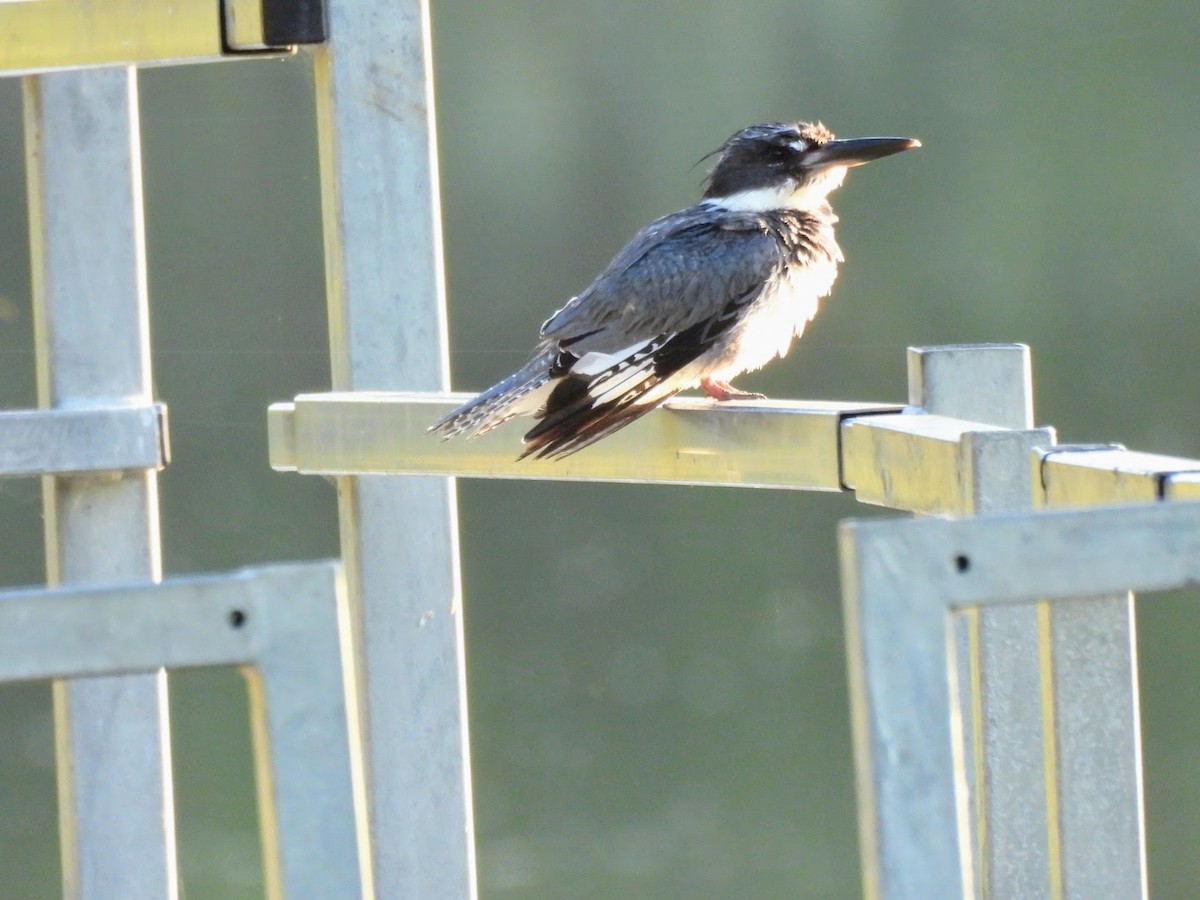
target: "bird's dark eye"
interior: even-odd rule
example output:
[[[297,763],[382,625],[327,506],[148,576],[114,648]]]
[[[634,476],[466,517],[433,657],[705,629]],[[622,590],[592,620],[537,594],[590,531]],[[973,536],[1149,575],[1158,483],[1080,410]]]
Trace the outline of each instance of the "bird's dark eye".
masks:
[[[783,140],[779,142],[773,142],[767,149],[767,157],[773,160],[784,161],[793,157],[798,151],[803,149],[802,142],[798,142],[793,140]]]
[[[808,149],[808,142],[802,137],[798,135],[791,135],[787,136],[780,136],[772,143],[772,154],[783,158],[787,158],[799,153],[801,153]]]

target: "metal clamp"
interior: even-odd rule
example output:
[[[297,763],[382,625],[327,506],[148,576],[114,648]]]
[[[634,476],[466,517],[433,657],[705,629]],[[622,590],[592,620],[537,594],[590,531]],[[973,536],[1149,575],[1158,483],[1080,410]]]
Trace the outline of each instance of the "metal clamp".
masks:
[[[0,477],[58,475],[142,469],[161,470],[169,460],[166,406],[160,403],[147,406],[126,406],[0,411]]]

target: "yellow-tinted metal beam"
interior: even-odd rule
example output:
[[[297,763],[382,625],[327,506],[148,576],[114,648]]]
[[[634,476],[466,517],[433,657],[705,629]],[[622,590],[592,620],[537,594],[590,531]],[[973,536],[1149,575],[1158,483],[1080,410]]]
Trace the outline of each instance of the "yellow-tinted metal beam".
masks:
[[[842,426],[842,459],[845,487],[852,489],[861,502],[926,514],[971,515],[996,507],[996,496],[1005,493],[1009,486],[1001,480],[978,479],[978,469],[997,453],[1032,452],[1033,447],[1054,445],[1053,429],[1014,430],[937,415],[909,413],[848,419]],[[1020,492],[1027,496],[1028,484]]]
[[[704,484],[837,491],[843,489],[840,467],[839,428],[845,417],[894,412],[899,407],[864,403],[757,401],[716,403],[698,398],[680,398],[578,454],[552,462],[529,459],[519,462],[521,422],[512,422],[476,439],[443,442],[426,431],[429,425],[471,395],[354,392],[297,396],[294,403],[275,404],[269,409],[270,462],[275,469],[327,474],[366,473],[437,474],[463,476]]]
[[[1200,500],[1200,472],[1187,473],[1168,475],[1164,481],[1164,499],[1173,500]]]
[[[1184,498],[1191,491],[1191,497],[1200,496],[1195,486],[1181,477],[1185,475],[1200,475],[1200,460],[1130,451],[1117,446],[1075,447],[1066,446],[1050,449],[1041,459],[1041,482],[1043,489],[1038,505],[1059,508],[1131,503]]]
[[[682,483],[816,490],[854,490],[859,501],[927,514],[959,515],[976,513],[989,504],[988,489],[975,484],[971,473],[984,454],[1000,450],[1006,434],[1031,443],[1035,507],[1061,507],[1200,498],[1200,460],[1128,451],[1117,447],[1056,447],[1052,428],[1018,431],[934,415],[908,412],[885,404],[808,401],[760,401],[717,403],[698,398],[680,398],[580,453],[558,461],[518,460],[522,422],[516,420],[478,439],[440,441],[425,430],[432,422],[470,397],[466,394],[383,392],[336,392],[298,396],[294,402],[272,405],[269,415],[271,464],[275,469],[320,474],[401,473],[482,477]]]
[[[261,0],[161,0],[28,0],[0,2],[0,75],[19,75],[58,70],[122,64],[161,64],[212,60],[237,56],[237,50],[257,50],[265,47]],[[225,47],[222,34],[222,16],[230,27],[230,47]],[[276,52],[290,52],[291,48],[282,47]]]
[[[224,10],[226,39],[232,47],[244,50],[267,48],[260,0],[224,0]]]

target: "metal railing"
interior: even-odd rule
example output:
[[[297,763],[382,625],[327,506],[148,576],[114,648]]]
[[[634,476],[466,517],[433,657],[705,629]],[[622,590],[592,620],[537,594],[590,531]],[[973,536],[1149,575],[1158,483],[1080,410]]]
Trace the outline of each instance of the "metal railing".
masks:
[[[439,444],[424,429],[463,397],[449,394],[428,23],[424,0],[329,0],[325,3],[240,0],[175,2],[170,19],[129,0],[76,3],[0,4],[0,25],[16,55],[0,61],[5,74],[25,74],[41,410],[0,412],[0,475],[45,476],[50,589],[0,594],[0,679],[55,678],[66,894],[73,897],[177,896],[163,668],[215,664],[250,666],[268,892],[273,896],[467,898],[476,895],[453,477],[589,479],[853,492],[860,502],[964,519],[846,525],[841,538],[866,892],[871,896],[1144,897],[1146,888],[1131,588],[1181,585],[1200,563],[1200,519],[1190,504],[1142,505],[1141,501],[1200,498],[1200,462],[1099,447],[1057,446],[1053,429],[1033,427],[1029,350],[1016,344],[910,350],[908,404],[679,401],[562,462],[515,461],[516,433],[506,426],[476,441]],[[268,412],[272,467],[337,477],[345,583],[328,563],[160,583],[155,472],[166,463],[166,410],[150,396],[135,72],[130,66],[288,51],[313,42],[334,393],[302,395]],[[1034,512],[1043,508],[1138,502],[1118,511]]]
[[[356,473],[674,483],[853,492],[862,502],[931,515],[974,516],[1057,507],[1200,498],[1199,461],[1106,447],[1058,445],[1052,428],[1034,428],[1029,353],[1021,344],[914,348],[909,351],[909,405],[756,400],[723,404],[682,398],[580,454],[555,462],[516,459],[518,425],[501,427],[475,441],[438,443],[425,431],[430,423],[465,399],[462,395],[371,392],[308,394],[270,407],[269,426],[272,467],[323,476]],[[964,813],[960,822],[951,806],[912,806],[921,784],[916,768],[886,781],[905,785],[905,793],[881,794],[870,787],[890,758],[914,758],[928,745],[930,732],[914,726],[912,747],[894,737],[895,718],[909,706],[868,705],[863,692],[873,679],[879,691],[900,680],[867,672],[861,659],[850,675],[855,691],[865,875],[868,896],[907,897],[961,896],[964,890],[986,896],[1145,896],[1145,863],[1132,599],[1139,572],[1131,568],[1126,590],[1079,605],[980,606],[954,616],[952,648],[960,682],[954,716],[961,725],[958,748]],[[906,872],[927,872],[926,857],[898,837],[907,829],[940,846],[953,865],[913,881]],[[847,584],[848,622],[858,598]],[[961,862],[964,880],[946,880]],[[940,761],[951,759],[948,737]],[[904,703],[922,706],[910,693]]]

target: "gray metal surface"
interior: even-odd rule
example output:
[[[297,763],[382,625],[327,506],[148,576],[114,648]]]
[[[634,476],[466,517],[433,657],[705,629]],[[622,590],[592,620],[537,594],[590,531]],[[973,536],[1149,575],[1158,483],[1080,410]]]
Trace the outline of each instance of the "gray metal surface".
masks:
[[[953,752],[962,747],[962,716],[953,698],[962,686],[949,680],[954,671],[947,661],[956,653],[941,595],[920,578],[924,571],[908,567],[908,555],[894,549],[894,544],[865,532],[863,523],[849,522],[839,529],[839,549],[853,730],[864,894],[867,900],[935,900],[976,897],[975,872],[970,860],[965,762]],[[953,565],[942,545],[940,563]],[[926,523],[904,521],[907,528]]]
[[[366,834],[355,808],[348,719],[345,601],[337,564],[319,562],[255,568],[227,575],[172,579],[160,584],[0,591],[0,681],[83,678],[71,684],[115,683],[114,675],[178,668],[220,665],[248,666],[264,831],[266,881],[270,897],[363,898],[358,837]],[[159,897],[163,894],[135,892],[128,880],[107,884],[105,898]]]
[[[25,112],[39,405],[45,408],[130,407],[143,410],[152,402],[141,196],[140,149],[135,73],[131,68],[32,76],[25,80]],[[71,898],[177,897],[173,807],[165,675],[161,672],[54,684],[64,896]],[[150,470],[44,479],[48,581],[52,584],[105,584],[156,580],[161,576],[156,473]]]
[[[1031,359],[1028,346],[1021,344],[974,344],[910,348],[908,354],[909,403],[930,413],[1014,429],[1027,429],[1033,426],[1033,401]]]
[[[339,477],[338,483],[342,554],[350,589],[357,667],[363,690],[359,716],[369,800],[370,852],[376,894],[382,898],[462,898],[475,896],[474,830],[471,811],[461,607],[454,484],[448,478]],[[329,43],[314,50],[333,384],[337,390],[445,390],[448,372],[428,13],[426,0],[330,0],[327,10]]]
[[[895,583],[918,582],[938,599],[936,603],[919,606],[953,612],[972,605],[996,606],[1087,598],[1133,591],[1167,591],[1200,584],[1200,502],[1114,506],[977,517],[965,519],[851,520],[841,525],[840,532],[857,548],[872,542],[871,563],[900,571]],[[903,606],[884,615],[886,619],[905,614]]]
[[[1061,897],[1082,900],[1098,897],[1139,899],[1148,896],[1145,848],[1141,741],[1133,595],[1124,592],[1053,604],[1050,640],[1054,678],[1053,703],[1057,757],[1058,819],[1060,823],[1058,849],[1061,856]]]
[[[0,411],[0,477],[69,474],[135,469],[161,469],[167,461],[166,407],[160,403],[147,406],[121,406],[68,409]]]
[[[980,896],[1035,898],[1046,894],[1051,882],[1050,826],[1047,819],[1042,696],[1043,677],[1039,637],[1043,610],[1033,605],[999,610],[969,610],[953,618],[958,685],[963,763],[968,796],[965,805],[960,797],[960,833],[971,835],[967,850]],[[953,416],[1019,430],[968,433],[970,453],[963,454],[971,487],[959,509],[945,511],[962,515],[1025,511],[1033,508],[1033,464],[1039,449],[1055,444],[1051,429],[1033,430],[1032,381],[1028,347],[1020,345],[913,348],[908,354],[909,402],[929,413]]]
[[[856,738],[869,744],[858,756],[868,897],[945,898],[975,895],[974,870],[958,848],[971,846],[965,828],[966,761],[952,750],[951,732],[962,732],[962,715],[950,698],[963,682],[948,635],[947,615],[972,605],[1034,604],[1038,600],[1055,600],[1066,611],[1088,602],[1068,598],[1122,594],[1131,589],[1168,590],[1200,581],[1200,503],[1178,503],[941,521],[845,523],[839,531]],[[1092,861],[1094,869],[1077,869],[1064,835],[1062,881],[1039,890],[1037,895],[1120,898],[1144,896],[1143,855],[1130,858]],[[1080,804],[1068,814],[1086,819],[1130,818],[1122,793],[1091,790],[1079,793]],[[1082,756],[1078,777],[1106,777],[1104,766]],[[1101,673],[1098,688],[1107,688],[1108,674]],[[1118,865],[1125,867],[1124,877],[1111,878]],[[1111,842],[1091,849],[1109,853]]]
[[[271,462],[278,469],[327,474],[377,471],[451,474],[505,478],[582,479],[769,487],[842,491],[838,426],[848,417],[895,412],[899,407],[876,404],[758,400],[720,403],[698,398],[680,398],[592,447],[562,460],[517,460],[523,423],[513,422],[477,439],[444,442],[427,432],[428,425],[466,399],[466,395],[357,392],[297,396],[294,403],[273,405],[269,413]]]
[[[1046,744],[1057,755],[1052,784],[1058,795],[1054,813],[1059,825],[1052,848],[1059,858],[1058,896],[1083,900],[1094,896],[1145,898],[1147,887],[1136,633],[1133,598],[1126,590],[1110,596],[1054,606],[1043,634],[1047,662],[1052,674],[1044,700],[1053,710],[1053,741]],[[1037,471],[1042,490],[1034,497],[1039,504],[1054,508],[1105,504],[1151,502],[1164,498],[1169,477],[1176,473],[1196,472],[1198,461],[1129,451],[1119,447],[1065,447],[1044,452]]]
[[[966,718],[972,790],[971,823],[978,878],[983,896],[1086,897],[1116,891],[1115,896],[1136,896],[1145,876],[1134,862],[1143,856],[1140,747],[1132,609],[1127,595],[1088,602],[1085,607],[1038,607],[964,614],[959,620],[963,636],[959,664],[970,705]],[[1078,453],[1053,446],[1053,437],[978,462],[971,482],[985,501],[961,512],[1025,511],[1039,504],[1058,505],[1089,496],[1096,502],[1157,498],[1163,470],[1195,468],[1195,462],[1120,451]],[[1028,348],[1014,347],[949,347],[910,351],[911,401],[935,412],[1017,427],[1033,424]],[[1109,815],[1095,816],[1102,796]],[[1105,702],[1089,702],[1099,691]]]

